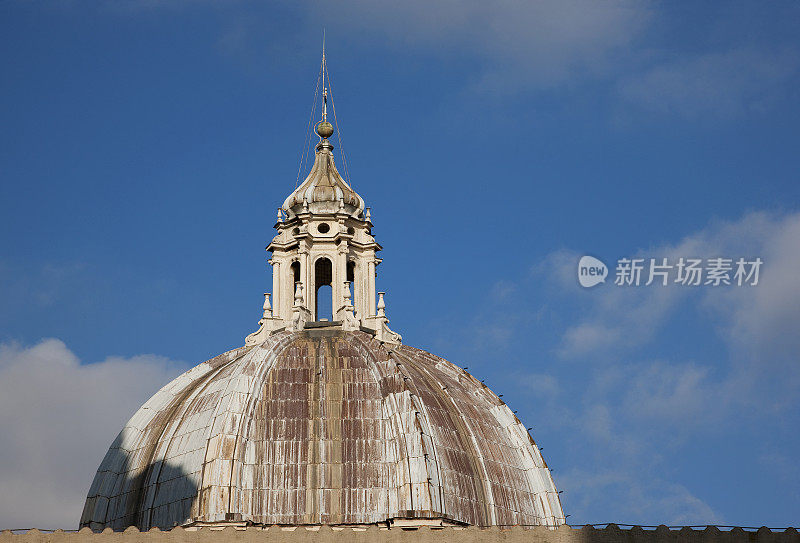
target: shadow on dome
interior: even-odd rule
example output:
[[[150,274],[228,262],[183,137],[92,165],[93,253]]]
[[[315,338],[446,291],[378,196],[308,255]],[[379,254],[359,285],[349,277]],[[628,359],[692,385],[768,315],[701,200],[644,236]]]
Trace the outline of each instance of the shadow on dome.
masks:
[[[151,460],[154,455],[154,447],[140,449],[129,453],[124,448],[128,431],[127,426],[117,437],[102,462],[89,491],[80,522],[80,528],[87,527],[96,532],[109,528],[115,531],[122,531],[131,526],[135,526],[142,532],[154,527],[164,530],[190,522],[198,491],[199,473],[187,473],[181,465],[172,460]]]

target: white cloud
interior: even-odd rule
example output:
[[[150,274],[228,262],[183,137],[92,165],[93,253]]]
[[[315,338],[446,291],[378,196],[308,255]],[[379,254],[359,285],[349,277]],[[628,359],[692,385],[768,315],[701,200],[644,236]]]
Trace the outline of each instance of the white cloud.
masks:
[[[623,79],[618,84],[618,93],[625,102],[646,111],[667,115],[676,115],[691,119],[703,117],[720,118],[736,117],[751,112],[764,110],[784,92],[785,84],[797,72],[798,58],[796,54],[787,52],[773,53],[751,49],[734,49],[726,52],[706,54],[664,62]]]
[[[772,220],[762,215],[753,217],[751,223],[744,226],[749,233],[761,231],[766,239],[758,256],[763,256],[765,264],[758,288],[744,290],[739,297],[729,297],[725,299],[734,312],[730,332],[731,340],[743,345],[748,344],[758,350],[790,349],[794,352],[800,351],[800,339],[796,333],[797,317],[800,312],[800,213],[778,220]]]
[[[185,367],[160,356],[144,355],[130,358],[110,357],[100,363],[84,364],[59,339],[45,339],[33,346],[25,347],[15,344],[0,344],[0,483],[0,529],[29,528],[73,528],[77,526],[87,492],[95,471],[107,449],[125,422],[144,401]]]

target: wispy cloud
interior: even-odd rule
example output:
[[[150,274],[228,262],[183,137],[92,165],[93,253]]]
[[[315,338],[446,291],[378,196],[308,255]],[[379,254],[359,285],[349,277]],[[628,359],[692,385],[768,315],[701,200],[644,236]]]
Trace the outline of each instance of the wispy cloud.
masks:
[[[570,91],[586,83],[601,83],[591,91],[596,99],[607,100],[618,119],[630,124],[645,116],[686,120],[735,118],[750,113],[763,112],[791,94],[800,64],[800,53],[789,46],[773,45],[770,36],[757,36],[745,47],[740,38],[723,41],[714,49],[698,52],[681,51],[659,41],[659,31],[676,23],[659,3],[622,0],[601,3],[585,0],[502,1],[489,4],[475,0],[431,2],[416,0],[388,3],[353,0],[338,2],[334,9],[323,3],[261,5],[246,1],[226,2],[219,0],[128,0],[103,3],[107,10],[124,14],[138,14],[161,10],[170,13],[205,10],[217,12],[219,24],[215,38],[218,49],[229,56],[266,69],[264,57],[274,62],[294,57],[312,35],[319,39],[319,30],[327,26],[333,35],[347,36],[339,42],[402,49],[404,55],[419,54],[463,67],[464,90],[490,97],[546,90]],[[290,15],[296,21],[297,31],[283,43],[270,39],[276,11]],[[693,35],[684,28],[682,42],[702,41],[702,35]],[[746,17],[746,10],[733,10],[732,19]],[[736,29],[727,31],[739,38]]]
[[[50,262],[34,267],[8,262],[0,262],[0,295],[3,299],[7,310],[15,309],[15,305],[34,301],[39,307],[49,307],[55,303],[78,282],[84,279],[87,269],[87,264],[80,262],[71,261],[55,263]]]
[[[703,490],[670,479],[671,462],[688,442],[722,435],[726,427],[768,423],[789,426],[787,416],[799,407],[800,370],[795,362],[800,343],[794,330],[800,317],[800,213],[750,213],[734,221],[716,221],[678,241],[630,251],[632,256],[661,258],[732,256],[761,257],[764,261],[759,285],[754,287],[692,288],[677,286],[619,287],[609,283],[590,290],[577,286],[576,269],[580,255],[567,249],[555,252],[533,267],[533,277],[543,288],[536,296],[562,308],[555,323],[556,346],[550,372],[516,376],[517,386],[534,393],[535,419],[559,428],[569,441],[563,448],[587,451],[577,456],[581,466],[557,477],[566,490],[565,507],[584,521],[604,522],[607,518],[587,518],[600,499],[612,519],[627,522],[711,523],[725,520],[704,500]],[[716,349],[705,348],[703,338],[681,338],[680,325],[690,327],[703,323]],[[681,356],[664,347],[666,337],[681,345]],[[518,330],[508,341],[522,341],[528,330]],[[764,458],[781,458],[781,450],[772,450]]]
[[[550,401],[555,400],[559,395],[561,391],[557,377],[551,374],[539,373],[529,373],[521,376],[523,386],[531,391],[538,399],[542,399]]]
[[[339,2],[335,10],[321,10],[328,22],[343,30],[357,28],[361,35],[388,41],[408,49],[432,51],[450,58],[456,54],[463,62],[472,57],[472,64],[481,66],[472,87],[483,92],[506,94],[526,87],[551,88],[576,79],[592,78],[618,69],[616,57],[624,53],[628,45],[642,33],[651,17],[650,4],[623,0],[600,3],[584,0],[549,0],[537,2],[512,1],[489,4],[477,1],[457,2],[453,0],[433,3],[419,0],[377,4],[363,0]]]
[[[611,467],[604,467],[598,470],[575,470],[558,477],[558,483],[561,488],[565,488],[575,515],[584,515],[584,511],[589,510],[594,502],[608,503],[608,518],[587,519],[587,522],[609,522],[609,518],[616,523],[661,524],[677,525],[721,523],[725,521],[709,505],[684,486],[666,481],[656,473],[644,474],[636,469],[618,470]]]
[[[718,221],[676,243],[634,250],[630,256],[659,258],[666,257],[673,263],[682,257],[746,256],[752,258],[759,256],[764,260],[760,284],[754,287],[712,288],[708,287],[690,288],[678,285],[661,286],[617,287],[609,283],[597,288],[583,298],[589,302],[583,318],[564,331],[559,352],[564,357],[580,357],[589,352],[606,354],[621,353],[649,342],[687,301],[691,301],[697,310],[711,310],[716,318],[714,322],[729,345],[752,353],[778,349],[784,355],[797,348],[800,342],[789,329],[800,317],[800,277],[796,272],[800,263],[800,213],[785,215],[751,213],[735,221]],[[577,258],[570,269],[554,271],[560,281],[564,272],[574,276]]]
[[[750,248],[751,255],[762,255],[765,263],[763,277],[757,288],[733,291],[717,296],[709,296],[706,302],[722,320],[722,328],[733,351],[739,353],[740,360],[758,361],[758,371],[771,374],[781,380],[782,384],[795,390],[800,388],[800,369],[797,364],[796,356],[800,349],[800,337],[797,333],[797,324],[800,320],[800,225],[800,213],[782,217],[774,217],[764,214],[758,214],[748,217],[741,225],[731,224],[725,228],[729,236],[762,235],[763,243],[760,248]]]
[[[728,51],[681,57],[653,65],[641,72],[628,75],[619,81],[617,87],[618,94],[626,104],[645,112],[671,116],[676,115],[685,119],[727,119],[765,110],[787,92],[787,84],[797,73],[800,57],[792,51],[771,52],[750,48],[736,48]]]
[[[800,370],[795,362],[800,343],[794,330],[800,319],[800,249],[800,213],[785,215],[751,213],[735,221],[718,221],[674,244],[647,249],[652,255],[678,257],[726,255],[760,257],[765,261],[758,287],[704,288],[690,289],[681,286],[624,288],[606,284],[585,297],[584,318],[564,330],[557,354],[576,363],[584,364],[591,376],[584,388],[585,412],[574,419],[588,421],[581,430],[599,439],[604,432],[615,432],[615,440],[622,440],[621,433],[643,444],[661,442],[661,437],[651,429],[668,430],[679,441],[698,432],[712,430],[717,424],[739,417],[754,419],[769,417],[797,406],[800,387]],[[690,360],[651,357],[658,338],[675,336],[676,330],[666,331],[687,313],[708,324],[710,334],[716,330],[719,347],[711,358],[700,345]],[[616,430],[603,423],[603,412],[620,426]]]

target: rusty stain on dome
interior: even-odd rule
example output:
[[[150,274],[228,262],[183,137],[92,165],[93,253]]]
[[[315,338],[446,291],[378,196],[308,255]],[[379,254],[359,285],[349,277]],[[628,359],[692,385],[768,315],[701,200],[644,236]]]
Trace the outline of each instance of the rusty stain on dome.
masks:
[[[443,524],[496,525],[564,524],[563,512],[549,470],[526,429],[498,397],[464,370],[425,351],[402,345],[386,346],[367,333],[320,329],[300,332],[277,332],[261,345],[236,349],[198,365],[162,388],[127,423],[106,455],[91,486],[80,524],[96,530],[136,526],[141,529],[228,522],[294,525],[323,524],[339,525],[390,524],[407,519],[440,519]]]

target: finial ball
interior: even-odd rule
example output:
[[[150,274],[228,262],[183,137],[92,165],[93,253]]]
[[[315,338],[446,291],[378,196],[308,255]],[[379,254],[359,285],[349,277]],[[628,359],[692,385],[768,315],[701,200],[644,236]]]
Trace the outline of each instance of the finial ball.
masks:
[[[323,138],[329,138],[334,132],[334,128],[332,124],[326,121],[322,121],[316,126],[316,131],[319,136]]]

